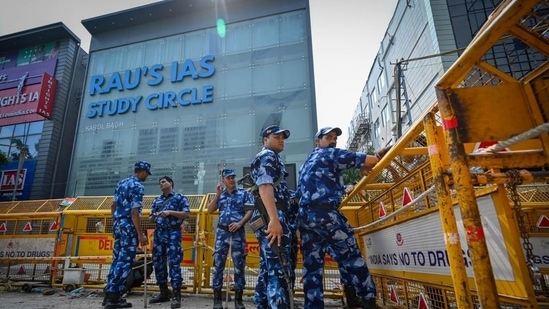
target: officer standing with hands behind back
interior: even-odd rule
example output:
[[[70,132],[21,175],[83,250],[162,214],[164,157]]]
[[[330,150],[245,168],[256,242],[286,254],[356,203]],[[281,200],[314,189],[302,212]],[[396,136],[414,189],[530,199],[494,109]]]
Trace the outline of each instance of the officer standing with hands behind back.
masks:
[[[252,215],[252,210],[245,211],[244,204],[253,204],[254,200],[252,195],[248,192],[242,189],[236,188],[235,172],[231,169],[225,169],[221,171],[222,181],[216,188],[216,195],[208,205],[208,214],[212,214],[219,209],[219,214],[216,235],[215,250],[213,254],[214,264],[213,280],[214,298],[214,309],[223,309],[222,302],[222,294],[221,290],[223,283],[223,273],[228,253],[230,247],[234,269],[235,287],[235,309],[244,309],[245,307],[242,302],[243,290],[245,286],[246,245],[246,241],[244,225],[248,222]]]

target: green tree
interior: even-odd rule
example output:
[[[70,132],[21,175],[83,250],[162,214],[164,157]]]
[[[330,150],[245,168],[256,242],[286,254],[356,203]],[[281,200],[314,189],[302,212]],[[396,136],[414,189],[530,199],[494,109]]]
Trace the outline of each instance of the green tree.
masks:
[[[8,158],[7,154],[0,150],[0,166],[2,166],[10,162],[9,158]]]
[[[345,185],[355,185],[363,176],[360,172],[360,170],[355,168],[350,168],[352,169],[347,169],[343,171],[343,180]]]

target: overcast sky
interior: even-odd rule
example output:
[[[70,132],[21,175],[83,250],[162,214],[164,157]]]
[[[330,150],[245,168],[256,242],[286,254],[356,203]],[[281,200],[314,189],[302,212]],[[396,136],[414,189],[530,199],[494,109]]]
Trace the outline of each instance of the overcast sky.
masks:
[[[347,131],[352,114],[358,102],[367,77],[398,0],[310,0],[317,109],[318,127],[337,126],[344,131],[338,142],[338,146],[344,148],[347,141]],[[158,1],[135,0],[2,0],[2,8],[0,12],[0,36],[58,22],[62,22],[81,39],[82,49],[89,51],[90,35],[82,25],[82,20]]]

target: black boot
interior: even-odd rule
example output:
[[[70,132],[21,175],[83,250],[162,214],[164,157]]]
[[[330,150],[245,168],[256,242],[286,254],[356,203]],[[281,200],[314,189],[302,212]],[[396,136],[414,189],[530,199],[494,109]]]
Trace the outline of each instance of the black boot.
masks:
[[[173,295],[171,305],[170,309],[171,308],[180,308],[181,306],[181,289],[179,288],[173,288]]]
[[[132,304],[128,302],[127,301],[126,299],[122,297],[123,293],[120,293],[120,296],[118,304],[118,308],[132,308]]]
[[[126,300],[125,299],[121,299],[120,294],[121,293],[115,292],[106,292],[105,295],[104,303],[103,308],[106,309],[130,308],[131,308],[133,304],[126,302]]]
[[[223,309],[222,298],[222,293],[220,289],[216,289],[215,291],[214,289],[214,304],[213,309]]]
[[[356,295],[356,292],[353,286],[346,286],[348,285],[344,286],[344,293],[345,295],[347,308],[362,308],[364,305],[362,299]]]
[[[377,309],[379,308],[376,303],[376,299],[375,298],[373,299],[365,300],[364,303],[364,309]]]
[[[150,304],[157,303],[166,302],[170,300],[171,296],[171,294],[168,288],[167,284],[161,284],[160,287],[160,293],[152,298],[151,298],[149,302]]]
[[[235,309],[245,309],[245,307],[243,303],[242,302],[243,291],[241,290],[235,290]]]

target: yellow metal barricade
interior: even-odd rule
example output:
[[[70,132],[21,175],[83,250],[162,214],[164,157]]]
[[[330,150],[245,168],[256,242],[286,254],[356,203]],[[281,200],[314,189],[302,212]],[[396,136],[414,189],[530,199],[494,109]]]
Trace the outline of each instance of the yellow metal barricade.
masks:
[[[436,86],[438,100],[393,147],[368,177],[363,178],[355,189],[343,202],[343,206],[360,206],[354,215],[358,223],[356,229],[367,260],[378,285],[380,303],[397,308],[539,308],[548,306],[549,224],[549,150],[549,51],[548,22],[544,17],[549,4],[545,1],[509,1],[502,2],[457,61],[442,77]],[[514,55],[508,66],[498,67],[488,55],[495,50],[500,50],[511,42],[521,42],[523,50],[506,50]],[[537,61],[529,61],[524,54],[535,55]],[[527,61],[531,67],[517,66]]]
[[[49,283],[54,269],[53,259],[57,251],[56,241],[62,209],[59,205],[62,200],[37,200],[35,201],[5,202],[0,203],[0,278],[15,280],[22,282],[40,282]]]

